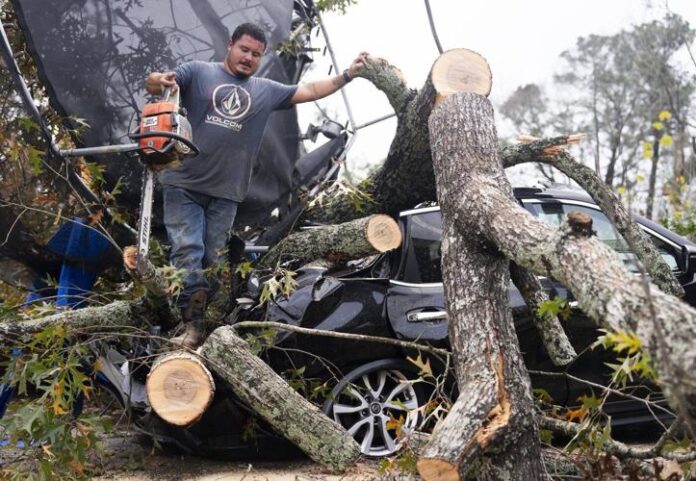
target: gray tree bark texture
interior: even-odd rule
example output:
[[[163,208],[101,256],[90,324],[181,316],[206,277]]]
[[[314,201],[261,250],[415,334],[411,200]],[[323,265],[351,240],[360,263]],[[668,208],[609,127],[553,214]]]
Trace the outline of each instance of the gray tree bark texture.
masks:
[[[671,405],[684,419],[693,432],[696,428],[696,350],[693,343],[696,338],[696,310],[674,297],[661,291],[653,284],[626,271],[612,249],[591,236],[591,222],[570,221],[554,230],[511,200],[507,192],[501,191],[498,179],[477,174],[468,175],[468,182],[458,190],[450,189],[449,196],[458,200],[460,212],[466,212],[466,219],[461,215],[455,221],[464,228],[471,228],[472,222],[476,227],[472,230],[494,245],[509,259],[539,275],[551,276],[563,284],[573,293],[581,309],[601,326],[613,331],[621,329],[634,331],[653,360],[662,387]],[[476,141],[480,126],[468,119],[478,110],[490,108],[487,101],[475,95],[458,94],[444,103],[456,103],[461,113],[455,120],[469,125],[464,144]],[[457,152],[453,151],[442,155],[455,156]]]
[[[275,429],[305,452],[311,459],[340,473],[355,463],[360,455],[360,448],[354,439],[339,425],[322,413],[320,409],[306,400],[296,392],[266,364],[252,352],[247,343],[236,334],[233,327],[225,326],[217,329],[209,336],[199,351],[207,366],[229,384],[236,396],[270,424]]]
[[[443,221],[443,282],[449,316],[449,334],[460,395],[445,419],[438,425],[416,464],[423,480],[536,480],[542,478],[543,466],[529,378],[522,360],[507,297],[510,267],[509,262],[494,245],[480,235],[479,218],[470,217],[460,202],[468,184],[474,176],[486,177],[507,198],[514,202],[511,188],[497,159],[497,140],[491,103],[481,95],[459,93],[446,98],[433,112],[429,124],[434,169]],[[487,200],[466,198],[466,202],[487,202]]]
[[[563,136],[504,147],[500,153],[505,168],[527,162],[539,162],[555,167],[577,183],[584,189],[608,217],[638,257],[655,284],[667,293],[682,297],[684,292],[682,287],[643,229],[632,219],[625,206],[611,188],[605,184],[595,171],[577,161],[561,147],[569,143],[569,137]]]
[[[273,268],[278,264],[287,260],[295,260],[304,263],[323,258],[336,262],[357,259],[397,248],[401,245],[402,236],[398,224],[389,216],[378,214],[336,225],[324,226],[294,233],[286,237],[264,255],[256,266],[258,268]]]
[[[0,341],[4,345],[9,345],[15,342],[19,342],[28,335],[37,333],[51,326],[62,325],[75,335],[86,334],[97,329],[101,332],[107,331],[117,333],[124,333],[130,328],[142,329],[150,323],[156,324],[161,314],[145,299],[139,299],[134,301],[115,301],[103,306],[96,306],[75,310],[64,311],[45,317],[24,321],[0,323]]]

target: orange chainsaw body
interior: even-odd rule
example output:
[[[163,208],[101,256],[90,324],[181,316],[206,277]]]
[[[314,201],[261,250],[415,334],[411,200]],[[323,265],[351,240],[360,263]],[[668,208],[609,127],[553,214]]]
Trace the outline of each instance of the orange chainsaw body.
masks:
[[[146,134],[150,133],[154,134],[139,139],[139,145],[146,161],[150,163],[168,163],[179,159],[183,156],[189,154],[191,149],[184,144],[166,136],[157,136],[156,133],[168,133],[175,134],[188,140],[192,139],[190,125],[184,116],[179,113],[177,103],[167,100],[145,104],[142,110],[139,134]]]

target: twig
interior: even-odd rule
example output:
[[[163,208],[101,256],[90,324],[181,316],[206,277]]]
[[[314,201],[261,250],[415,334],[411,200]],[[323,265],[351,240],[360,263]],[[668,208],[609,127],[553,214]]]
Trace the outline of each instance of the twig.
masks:
[[[418,343],[376,336],[354,334],[299,327],[277,322],[267,321],[243,321],[231,326],[236,330],[239,328],[265,328],[270,327],[274,328],[302,334],[343,339],[380,343],[418,350],[446,357],[450,357],[451,353],[445,349],[438,348]]]
[[[649,407],[653,407],[671,415],[675,414],[668,409],[652,401],[630,394],[584,379],[577,377],[565,372],[560,373],[532,370],[528,370],[529,374],[541,375],[555,377],[562,377],[593,387],[604,390],[612,394],[643,403]]]
[[[682,421],[676,421],[671,426],[651,448],[638,448],[629,446],[621,442],[613,440],[608,440],[604,445],[604,451],[621,459],[631,458],[636,459],[648,459],[660,456],[666,459],[674,460],[680,463],[693,461],[696,460],[696,451],[692,451],[680,453],[670,452],[664,452],[663,449],[665,444],[678,428]],[[565,421],[544,416],[538,416],[537,420],[540,428],[548,429],[571,436],[577,436],[581,430],[576,423]]]

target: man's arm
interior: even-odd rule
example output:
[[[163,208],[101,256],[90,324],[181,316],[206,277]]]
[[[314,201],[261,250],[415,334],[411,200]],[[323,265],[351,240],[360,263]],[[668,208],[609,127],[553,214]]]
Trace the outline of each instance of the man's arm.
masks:
[[[290,102],[292,104],[308,102],[323,98],[337,91],[356,76],[364,66],[365,60],[369,53],[366,52],[361,52],[359,56],[353,61],[350,67],[345,73],[329,78],[299,85]]]
[[[176,75],[174,71],[162,72],[164,73],[156,72],[150,73],[146,79],[145,86],[147,92],[153,95],[161,95],[166,86],[172,87],[172,92],[175,92],[178,88],[176,81]]]

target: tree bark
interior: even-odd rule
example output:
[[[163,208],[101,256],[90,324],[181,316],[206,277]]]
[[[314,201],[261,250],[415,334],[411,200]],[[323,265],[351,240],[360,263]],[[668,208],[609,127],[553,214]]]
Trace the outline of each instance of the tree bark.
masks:
[[[113,331],[116,333],[121,332],[128,328],[140,328],[158,320],[162,314],[157,311],[145,298],[133,301],[115,301],[103,306],[88,307],[81,309],[64,311],[48,316],[27,321],[7,322],[0,323],[0,338],[5,345],[20,341],[27,336],[37,333],[50,326],[63,325],[71,332],[75,334],[81,334],[93,329]]]
[[[507,192],[501,191],[496,180],[477,174],[458,190],[449,192],[449,197],[458,199],[458,208],[467,214],[467,221],[475,223],[478,232],[514,262],[540,275],[552,276],[567,287],[574,295],[581,309],[601,326],[613,330],[623,329],[635,332],[654,361],[661,385],[672,407],[683,416],[693,431],[696,427],[696,352],[693,348],[693,340],[696,336],[696,310],[670,295],[664,293],[647,281],[628,273],[610,248],[591,236],[591,225],[569,222],[554,230],[511,200]],[[480,104],[482,98],[467,94],[458,94],[452,103],[460,102],[463,111],[467,112]],[[467,226],[464,219],[460,218],[456,222],[463,227]],[[467,136],[474,136],[475,130]]]
[[[522,360],[507,297],[510,270],[509,261],[488,241],[472,234],[480,230],[475,218],[471,219],[459,201],[466,185],[475,174],[485,176],[513,202],[512,191],[497,160],[497,139],[490,102],[479,94],[454,94],[433,111],[429,124],[434,166],[443,221],[443,282],[449,315],[450,342],[452,346],[460,395],[447,416],[435,429],[418,462],[418,470],[424,480],[497,479],[522,480],[541,479],[543,467],[529,379]],[[484,198],[476,199],[468,198],[466,203],[487,202]]]
[[[279,432],[305,452],[311,459],[338,472],[342,472],[356,461],[360,454],[360,448],[353,438],[342,428],[296,392],[266,364],[251,351],[247,343],[238,337],[231,326],[226,326],[217,329],[211,334],[200,349],[200,354],[207,366],[227,382],[237,397],[264,419]]]
[[[381,213],[396,217],[400,211],[411,207],[424,200],[433,200],[435,192],[427,121],[437,96],[445,96],[458,91],[475,91],[486,96],[490,91],[492,75],[486,61],[479,55],[467,49],[454,49],[444,53],[436,60],[422,89],[418,92],[408,89],[400,71],[383,59],[369,57],[365,67],[358,75],[370,81],[386,95],[397,116],[398,122],[397,129],[386,160],[380,169],[362,184],[361,188],[371,199],[361,205],[359,211],[341,195],[332,196],[325,204],[307,211],[306,217],[319,222],[340,223],[368,214]]]
[[[281,241],[260,259],[257,268],[273,268],[278,264],[287,260],[295,260],[303,263],[322,258],[326,258],[332,261],[343,261],[360,258],[394,249],[401,245],[402,235],[398,225],[391,217],[384,215],[374,215],[337,225],[324,226],[303,231],[290,235]]]
[[[648,196],[646,202],[646,215],[649,219],[653,219],[653,208],[656,192],[657,172],[659,160],[660,149],[660,145],[657,133],[654,132],[653,150],[653,154],[651,158],[651,168],[649,178],[649,185]]]
[[[141,285],[145,288],[147,300],[153,309],[160,313],[159,318],[164,329],[168,329],[174,326],[178,321],[177,315],[172,307],[171,298],[168,288],[168,283],[162,274],[162,271],[155,268],[153,264],[146,258],[139,261],[138,258],[137,246],[127,246],[123,251],[123,264],[126,271],[133,279],[137,283]]]
[[[643,229],[634,221],[619,198],[601,179],[592,169],[576,161],[563,147],[580,140],[579,136],[565,136],[534,141],[505,147],[500,153],[505,168],[527,162],[540,162],[553,166],[575,181],[584,189],[607,216],[638,257],[653,280],[664,292],[681,297],[684,295],[684,290]]]

